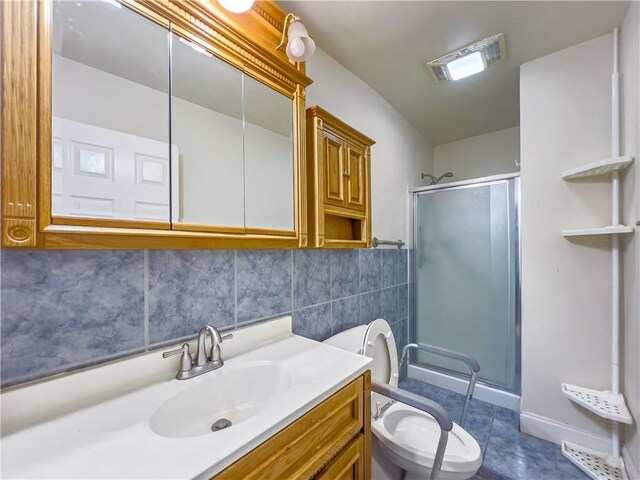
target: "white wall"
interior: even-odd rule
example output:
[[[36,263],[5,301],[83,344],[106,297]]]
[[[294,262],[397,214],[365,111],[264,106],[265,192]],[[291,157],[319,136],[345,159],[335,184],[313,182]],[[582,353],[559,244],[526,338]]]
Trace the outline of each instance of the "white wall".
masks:
[[[522,415],[534,415],[598,435],[608,435],[607,424],[565,398],[560,392],[560,382],[566,382],[602,390],[610,388],[610,250],[608,241],[569,241],[561,236],[562,229],[609,225],[610,221],[610,184],[605,181],[567,183],[561,179],[561,173],[566,169],[609,157],[611,121],[610,108],[610,79],[612,60],[612,35],[606,35],[522,65],[520,84],[521,105],[522,211]]]
[[[445,179],[445,181],[456,181],[515,172],[520,170],[515,161],[520,159],[520,127],[510,128],[464,139],[434,147],[434,176],[439,176],[448,171],[453,173],[455,177]]]
[[[634,225],[640,218],[640,198],[638,189],[640,185],[640,168],[638,164],[640,160],[640,101],[639,94],[640,76],[639,72],[640,54],[640,4],[632,1],[621,28],[621,50],[622,96],[623,103],[622,120],[623,141],[621,148],[623,154],[633,156],[636,161],[623,173],[623,220],[626,225]],[[624,303],[622,309],[624,321],[623,332],[623,388],[627,402],[635,421],[633,425],[625,427],[626,446],[630,457],[625,460],[634,464],[637,472],[640,467],[640,435],[637,422],[640,421],[640,304],[640,229],[636,228],[634,236],[625,236],[621,242],[623,253],[623,287]]]
[[[307,90],[307,106],[319,105],[377,142],[372,149],[372,235],[385,239],[401,239],[408,241],[408,201],[407,188],[422,185],[420,172],[433,173],[432,147],[429,142],[379,94],[321,50],[317,49],[312,59],[307,62],[307,75],[315,81]]]

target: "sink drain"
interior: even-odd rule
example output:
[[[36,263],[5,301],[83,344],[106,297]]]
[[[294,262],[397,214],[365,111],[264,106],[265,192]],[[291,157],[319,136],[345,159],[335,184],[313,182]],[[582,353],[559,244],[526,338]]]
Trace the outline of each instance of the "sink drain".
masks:
[[[212,424],[211,429],[214,432],[225,429],[231,426],[232,426],[232,422],[227,419],[223,418],[218,420]]]

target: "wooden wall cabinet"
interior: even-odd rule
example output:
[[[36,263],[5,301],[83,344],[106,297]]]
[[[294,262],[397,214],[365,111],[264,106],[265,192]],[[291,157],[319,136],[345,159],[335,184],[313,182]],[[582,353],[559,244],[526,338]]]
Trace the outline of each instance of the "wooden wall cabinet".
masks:
[[[59,12],[77,2],[55,2],[50,0],[1,1],[2,23],[2,174],[1,247],[69,249],[104,248],[150,249],[241,248],[295,248],[307,246],[307,186],[305,152],[305,88],[312,82],[305,74],[304,64],[290,62],[283,49],[277,50],[286,14],[274,1],[257,1],[248,12],[236,14],[226,11],[216,0],[117,0],[119,4],[96,2],[112,12],[128,12],[161,29],[184,50],[183,43],[239,72],[245,79],[244,85],[255,82],[289,101],[292,119],[287,135],[292,162],[293,198],[287,227],[265,226],[248,222],[246,213],[243,224],[179,221],[173,197],[162,205],[162,212],[155,221],[151,210],[159,205],[140,201],[142,216],[93,215],[56,213],[60,182],[53,173],[59,168],[61,156],[72,158],[72,153],[58,154],[61,141],[72,142],[57,131],[53,117],[62,101],[55,102],[55,91],[52,81],[57,71],[55,61],[62,56],[55,49],[68,48],[65,38],[59,38],[64,29],[57,28],[53,18],[65,17]],[[151,182],[162,182],[166,191],[173,195],[179,189],[166,187],[166,171],[174,172],[173,154],[166,153],[168,165],[159,165],[156,157],[147,157]],[[112,32],[108,31],[112,21],[92,14],[89,18],[105,19],[97,25],[114,37],[94,41],[92,45],[121,45],[129,41],[115,24]],[[146,61],[158,57],[158,48],[140,41],[128,43],[133,46],[147,45],[139,54]],[[167,145],[167,152],[173,152],[175,137],[168,136]],[[212,189],[197,200],[206,206]],[[103,162],[108,148],[98,147]],[[165,173],[161,181],[154,178],[163,167]],[[104,198],[103,203],[118,201]],[[137,170],[126,178],[140,174]]]
[[[310,479],[327,480],[367,480],[371,478],[371,450],[370,371],[358,378],[214,477],[214,480],[250,480],[254,479],[269,480],[306,480]]]
[[[355,248],[370,247],[371,240],[370,148],[375,142],[324,110],[317,106],[307,109],[307,145],[309,212],[309,246],[319,248]]]

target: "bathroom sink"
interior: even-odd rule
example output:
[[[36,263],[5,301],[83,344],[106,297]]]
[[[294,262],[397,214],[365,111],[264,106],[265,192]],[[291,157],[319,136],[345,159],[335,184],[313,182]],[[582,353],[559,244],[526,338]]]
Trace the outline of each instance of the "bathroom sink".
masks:
[[[184,382],[194,382],[190,386],[169,398],[153,413],[149,421],[149,426],[153,432],[161,436],[175,438],[195,437],[205,435],[219,435],[221,431],[229,429],[263,412],[289,390],[291,376],[283,366],[274,362],[253,362],[234,365],[228,365],[218,370]]]

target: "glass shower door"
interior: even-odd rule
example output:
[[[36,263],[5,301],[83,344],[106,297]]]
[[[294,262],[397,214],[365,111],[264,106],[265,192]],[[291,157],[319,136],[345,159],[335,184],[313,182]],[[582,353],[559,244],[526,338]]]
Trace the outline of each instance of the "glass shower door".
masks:
[[[413,333],[415,341],[448,348],[469,354],[477,358],[481,366],[479,378],[488,384],[510,391],[519,391],[517,316],[517,206],[516,201],[519,178],[507,179],[425,191],[415,193],[414,324]],[[452,373],[467,373],[466,367],[456,362],[420,352],[417,357],[418,364]]]

